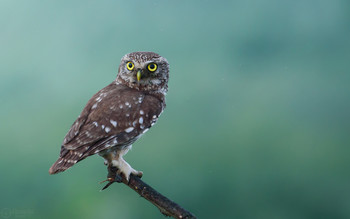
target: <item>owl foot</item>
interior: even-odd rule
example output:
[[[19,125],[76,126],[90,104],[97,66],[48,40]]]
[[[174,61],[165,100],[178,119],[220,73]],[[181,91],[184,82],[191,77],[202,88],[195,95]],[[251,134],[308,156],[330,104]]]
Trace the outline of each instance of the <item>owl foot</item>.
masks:
[[[112,165],[118,168],[117,173],[117,175],[124,175],[127,182],[129,182],[130,176],[130,174],[132,174],[141,178],[143,174],[143,172],[142,171],[138,171],[134,169],[123,159],[117,159],[119,160],[114,160],[112,161]]]
[[[120,183],[124,181],[123,180],[122,175],[124,175],[127,182],[129,182],[130,176],[130,174],[132,174],[140,178],[142,177],[143,173],[142,171],[137,171],[130,167],[130,164],[129,167],[131,168],[125,171],[128,173],[126,173],[122,171],[116,167],[111,165],[108,165],[108,174],[107,179],[99,183],[101,184],[105,182],[109,182],[101,189],[101,191],[106,189],[107,188],[112,184],[116,182]],[[129,174],[127,175],[125,174]],[[126,177],[127,176],[129,177]]]
[[[127,173],[123,172],[122,171],[118,169],[117,174],[119,175],[123,174],[126,178],[128,182],[130,178],[130,174],[137,176],[137,177],[142,178],[143,174],[143,172],[141,171],[137,171],[137,170],[130,168],[132,169],[131,172],[127,171]],[[127,175],[125,174],[128,174],[128,177],[126,177]]]

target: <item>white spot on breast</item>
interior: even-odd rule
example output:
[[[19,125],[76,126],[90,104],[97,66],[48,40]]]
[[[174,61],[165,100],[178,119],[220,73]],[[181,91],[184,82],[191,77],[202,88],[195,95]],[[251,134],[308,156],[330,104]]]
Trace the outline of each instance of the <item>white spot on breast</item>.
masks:
[[[115,127],[117,126],[117,121],[111,120],[110,119],[110,123]]]
[[[142,103],[143,99],[143,97],[141,95],[138,99],[138,102],[141,103]]]
[[[125,102],[125,105],[128,106],[131,104],[129,102]]]
[[[140,124],[140,129],[144,129],[146,127],[142,124]]]
[[[105,125],[100,126],[102,127],[103,130],[105,127]]]
[[[144,113],[144,111],[142,110],[140,110],[140,115],[143,115]]]
[[[119,108],[122,109],[123,107],[122,103],[121,105],[120,103]]]
[[[98,127],[98,123],[95,121],[92,123],[97,127]]]
[[[107,134],[111,129],[112,128],[106,127],[105,130]]]
[[[129,133],[134,130],[134,127],[130,127],[126,129],[125,128],[125,132]]]
[[[137,123],[137,121],[136,120],[131,124],[135,127]]]
[[[142,124],[143,122],[143,117],[140,117],[139,119],[139,123]]]
[[[156,114],[155,116],[154,114],[152,118],[154,119],[157,118]]]
[[[91,109],[95,109],[97,107],[97,103],[95,103],[92,107]]]
[[[128,113],[127,112],[126,117],[129,117],[131,115]]]

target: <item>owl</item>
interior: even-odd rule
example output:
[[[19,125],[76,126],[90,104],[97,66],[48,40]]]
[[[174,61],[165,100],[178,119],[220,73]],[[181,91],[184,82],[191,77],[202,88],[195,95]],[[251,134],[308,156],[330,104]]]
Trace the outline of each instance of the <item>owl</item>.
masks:
[[[105,164],[118,169],[118,174],[123,174],[128,181],[131,174],[141,177],[143,173],[132,168],[122,157],[131,149],[133,143],[149,130],[156,122],[166,106],[165,101],[165,96],[168,90],[169,68],[168,60],[155,53],[151,52],[134,52],[125,55],[121,60],[117,76],[115,80],[107,86],[95,94],[87,103],[85,107],[64,138],[59,157],[49,170],[49,174],[55,174],[66,170],[75,164],[92,155],[98,154],[105,159]]]

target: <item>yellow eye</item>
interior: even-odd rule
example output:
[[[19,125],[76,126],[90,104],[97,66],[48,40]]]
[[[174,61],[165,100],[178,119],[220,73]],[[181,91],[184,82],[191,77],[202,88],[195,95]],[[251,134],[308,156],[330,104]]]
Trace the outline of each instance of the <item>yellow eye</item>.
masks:
[[[153,72],[157,70],[157,65],[154,63],[150,63],[148,66],[148,70],[151,72]]]
[[[129,71],[130,69],[130,71],[134,69],[134,64],[133,63],[129,61],[130,62],[127,62],[126,66]]]

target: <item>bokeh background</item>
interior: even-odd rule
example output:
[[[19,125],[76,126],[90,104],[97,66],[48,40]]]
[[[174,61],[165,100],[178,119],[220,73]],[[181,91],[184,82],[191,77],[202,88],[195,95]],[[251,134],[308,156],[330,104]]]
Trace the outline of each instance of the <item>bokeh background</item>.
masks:
[[[144,180],[162,193],[202,218],[350,218],[350,172],[349,145],[350,117],[350,3],[346,0],[300,0],[288,1],[266,0],[209,1],[205,0],[173,1],[154,0],[150,1],[80,1],[0,0],[0,7],[0,174],[0,218],[164,218],[155,207],[124,185],[116,184],[101,193],[102,185],[97,183],[105,179],[107,173],[101,157],[93,156],[61,174],[50,176],[47,170],[57,158],[63,138],[73,122],[92,95],[115,79],[120,59],[124,54],[134,51],[155,51],[170,61],[171,73],[167,98],[167,108],[156,125],[136,143],[125,159],[136,169],[144,171]]]

